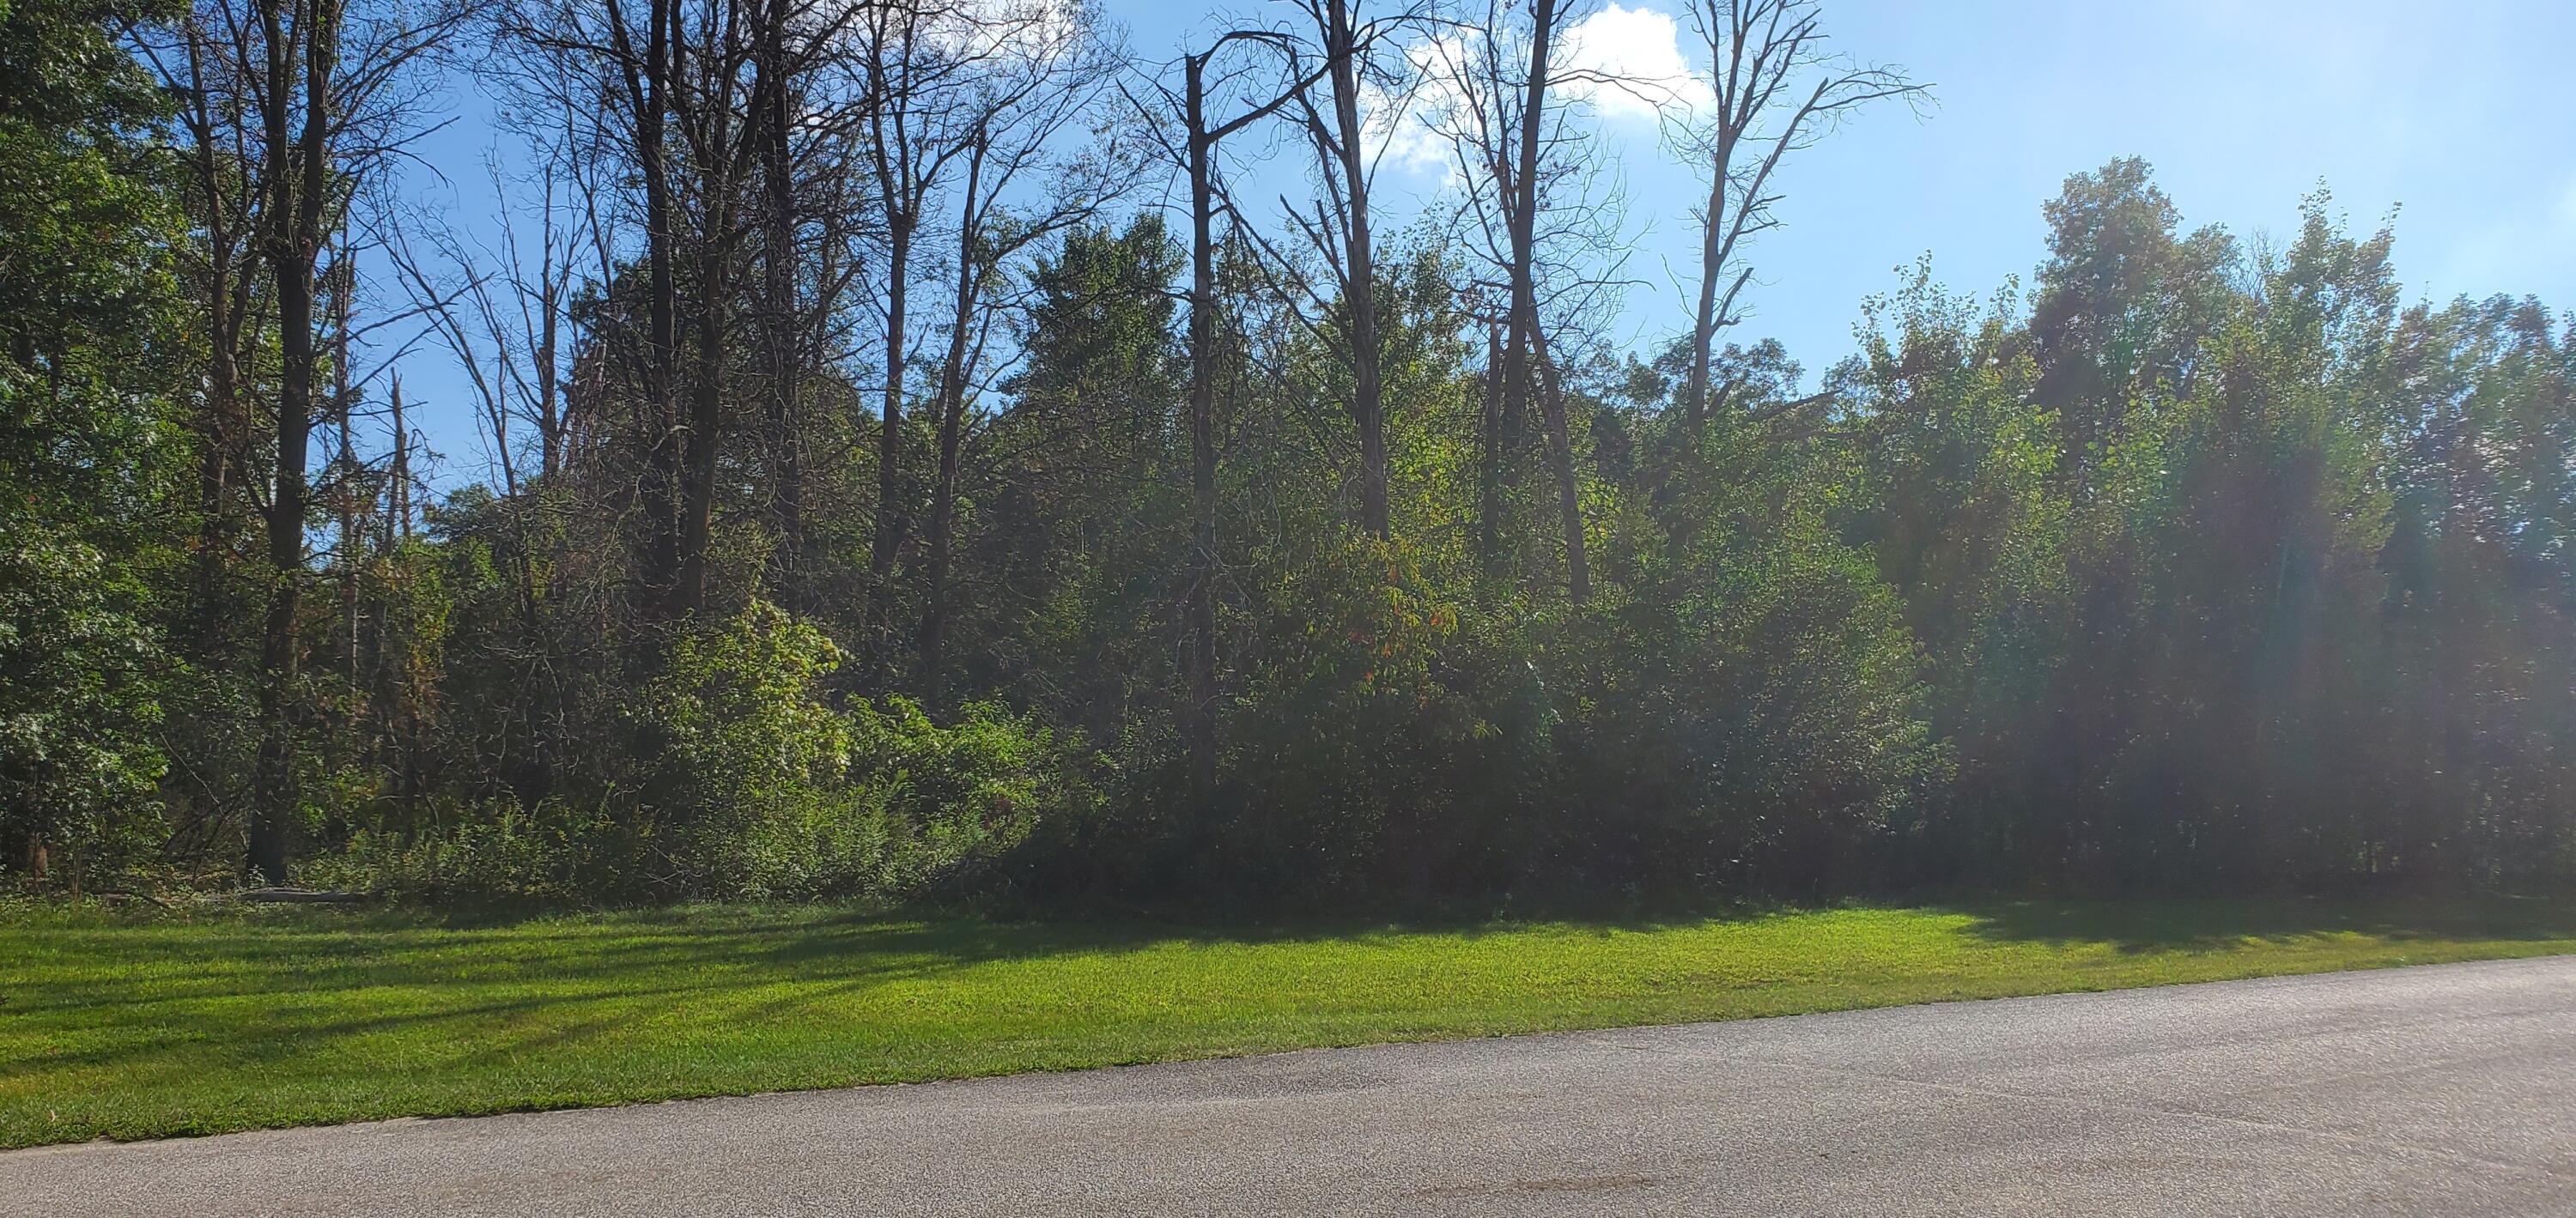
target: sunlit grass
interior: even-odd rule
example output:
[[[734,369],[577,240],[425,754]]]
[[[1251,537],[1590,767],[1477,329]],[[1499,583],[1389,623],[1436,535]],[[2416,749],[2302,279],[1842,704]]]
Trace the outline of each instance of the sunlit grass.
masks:
[[[1217,931],[1138,925],[882,920],[823,909],[702,908],[483,922],[309,908],[145,919],[19,906],[0,914],[0,1146],[183,1134],[412,1115],[455,1115],[1205,1057],[1318,1046],[1709,1019],[2576,951],[2576,911],[2538,903],[2388,907],[2229,903],[2101,904],[1975,903],[1925,908],[1860,908],[1659,924],[1514,924],[1470,928],[1326,927]]]

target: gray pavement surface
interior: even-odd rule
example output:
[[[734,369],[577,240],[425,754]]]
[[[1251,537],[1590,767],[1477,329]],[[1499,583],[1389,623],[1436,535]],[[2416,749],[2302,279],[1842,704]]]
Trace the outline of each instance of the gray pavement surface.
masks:
[[[0,1213],[51,1218],[97,1215],[518,1215],[681,1216],[826,1214],[2163,1215],[2576,1215],[2576,958],[2552,958],[1696,1025],[1295,1053],[1259,1058],[488,1118],[393,1122],[122,1145],[94,1144],[0,1154]]]

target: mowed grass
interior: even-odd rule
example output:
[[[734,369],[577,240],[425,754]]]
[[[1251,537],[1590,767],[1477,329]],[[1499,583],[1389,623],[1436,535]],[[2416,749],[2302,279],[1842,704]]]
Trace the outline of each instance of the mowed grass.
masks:
[[[2222,903],[2096,904],[1982,903],[1910,908],[1853,908],[1647,924],[1534,923],[1459,928],[1353,927],[1214,932],[1155,926],[887,920],[825,909],[702,908],[474,922],[419,915],[303,908],[145,918],[18,905],[0,912],[0,1146],[185,1134],[414,1115],[459,1115],[1242,1054],[1304,1047],[1700,1020],[2576,951],[2576,907],[2530,902],[2408,907]]]

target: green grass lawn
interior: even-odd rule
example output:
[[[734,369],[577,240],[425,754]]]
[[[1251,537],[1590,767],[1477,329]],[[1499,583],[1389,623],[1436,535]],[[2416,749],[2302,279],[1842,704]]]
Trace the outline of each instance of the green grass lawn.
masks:
[[[2446,906],[1970,903],[1926,908],[1857,908],[1686,922],[1200,931],[1151,926],[887,920],[824,909],[703,908],[498,921],[310,908],[138,917],[20,905],[0,907],[0,1147],[407,1116],[469,1114],[1226,1055],[1316,1046],[1697,1020],[2576,951],[2576,907],[2534,903]]]

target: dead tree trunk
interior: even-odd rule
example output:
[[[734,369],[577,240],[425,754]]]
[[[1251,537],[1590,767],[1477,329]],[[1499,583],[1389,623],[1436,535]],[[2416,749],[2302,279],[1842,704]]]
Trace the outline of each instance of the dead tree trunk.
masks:
[[[1192,227],[1189,412],[1192,525],[1184,616],[1187,630],[1187,703],[1183,721],[1192,794],[1203,803],[1212,797],[1217,777],[1217,658],[1214,613],[1216,533],[1216,466],[1214,386],[1215,294],[1213,248],[1214,181],[1211,159],[1216,142],[1205,115],[1204,56],[1186,60],[1185,97]]]
[[[1186,640],[1187,705],[1182,716],[1192,794],[1202,807],[1213,799],[1219,770],[1218,661],[1215,615],[1215,584],[1217,576],[1217,451],[1215,405],[1215,343],[1217,312],[1214,260],[1214,218],[1218,203],[1215,152],[1222,141],[1301,97],[1323,77],[1325,66],[1308,72],[1267,99],[1214,126],[1208,115],[1208,65],[1233,42],[1251,42],[1287,50],[1285,37],[1270,31],[1234,30],[1218,36],[1206,50],[1183,57],[1184,85],[1179,107],[1185,139],[1178,153],[1189,182],[1191,215],[1191,281],[1189,425],[1191,444],[1192,532],[1183,611]]]
[[[940,697],[956,501],[961,463],[970,341],[977,297],[976,284],[984,269],[980,237],[983,227],[983,177],[988,144],[979,136],[969,156],[960,223],[955,286],[948,347],[942,362],[937,401],[937,464],[927,528],[926,603],[918,640],[921,694],[936,706]]]
[[[791,67],[786,43],[789,0],[767,0],[761,26],[755,90],[761,145],[763,229],[763,361],[767,375],[766,422],[771,481],[770,509],[773,545],[768,578],[774,595],[793,614],[805,610],[802,430],[800,404],[801,351],[797,297],[796,204],[792,174],[790,86]]]
[[[1383,540],[1389,533],[1389,473],[1369,203],[1369,177],[1364,156],[1359,77],[1359,40],[1351,18],[1349,0],[1326,0],[1325,44],[1333,95],[1335,137],[1332,141],[1346,209],[1342,286],[1350,330],[1350,353],[1354,382],[1352,409],[1360,446],[1360,498],[1363,529]]]
[[[740,9],[728,4],[719,15],[707,15],[693,77],[676,72],[686,85],[671,95],[688,146],[699,204],[696,279],[696,367],[690,375],[690,398],[680,478],[680,566],[670,602],[678,614],[706,611],[706,558],[716,513],[716,470],[724,450],[724,387],[726,383],[726,317],[734,299],[734,208],[744,132],[734,122],[734,100],[744,55]]]
[[[1693,0],[1686,15],[1704,51],[1711,102],[1701,117],[1674,126],[1677,152],[1706,166],[1710,184],[1700,233],[1701,275],[1694,316],[1690,362],[1681,403],[1686,419],[1696,422],[1708,407],[1715,335],[1738,320],[1735,301],[1751,279],[1751,268],[1739,264],[1740,248],[1747,239],[1773,225],[1771,177],[1784,156],[1822,134],[1843,112],[1886,97],[1918,98],[1926,90],[1892,68],[1856,65],[1826,53],[1816,0]],[[1820,73],[1811,90],[1793,90],[1790,78],[1812,68]]]
[[[314,0],[290,29],[289,14],[275,1],[259,9],[267,57],[263,120],[264,153],[272,170],[267,249],[279,319],[280,384],[276,421],[277,451],[266,533],[271,592],[263,633],[260,736],[247,855],[248,870],[272,885],[286,881],[287,827],[300,802],[295,698],[301,655],[298,627],[303,583],[308,451],[314,406],[316,269],[324,236],[331,113],[330,81],[338,50],[341,11],[338,0]]]
[[[647,340],[642,353],[637,428],[645,452],[636,495],[646,533],[639,573],[641,607],[652,616],[666,616],[675,611],[681,558],[681,539],[676,499],[681,479],[682,437],[675,394],[678,316],[673,260],[675,206],[667,150],[667,123],[674,51],[681,16],[677,0],[650,0],[645,51],[638,61],[621,0],[606,0],[611,38],[621,71],[636,162],[645,195]]]
[[[1534,390],[1533,360],[1543,368],[1547,363],[1536,298],[1536,215],[1543,126],[1549,86],[1551,45],[1558,14],[1555,0],[1534,0],[1531,11],[1532,30],[1524,102],[1520,116],[1518,159],[1513,170],[1510,216],[1511,335],[1508,346],[1503,408],[1506,419],[1525,417],[1527,404]],[[1564,543],[1568,555],[1568,596],[1579,605],[1588,597],[1580,506],[1572,481],[1572,461],[1561,405],[1552,390],[1539,393],[1558,481]],[[1545,372],[1552,385],[1553,371]]]

